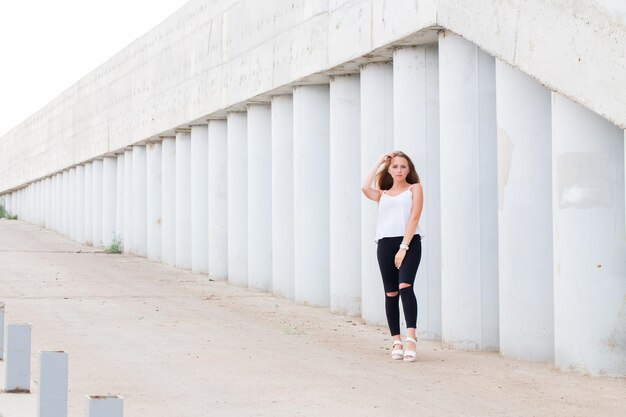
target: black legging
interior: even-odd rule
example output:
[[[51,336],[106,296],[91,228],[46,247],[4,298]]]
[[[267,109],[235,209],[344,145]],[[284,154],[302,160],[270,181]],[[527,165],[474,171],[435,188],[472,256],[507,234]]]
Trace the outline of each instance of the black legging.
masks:
[[[415,235],[409,244],[409,248],[399,270],[395,267],[394,258],[404,237],[393,237],[383,238],[378,241],[377,256],[385,292],[385,307],[388,324],[392,336],[400,335],[400,323],[399,298],[402,297],[402,302],[407,328],[416,328],[418,308],[413,286],[421,257],[421,235]],[[405,288],[398,288],[402,282],[411,285]],[[400,297],[386,295],[399,291]]]

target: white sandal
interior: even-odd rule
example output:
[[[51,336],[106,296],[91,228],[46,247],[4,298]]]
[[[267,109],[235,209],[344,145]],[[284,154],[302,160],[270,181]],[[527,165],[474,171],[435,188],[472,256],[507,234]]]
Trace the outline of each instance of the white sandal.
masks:
[[[403,361],[406,362],[414,362],[416,359],[416,350],[406,350],[405,352],[404,350]],[[409,342],[415,344],[417,347],[417,343],[416,339],[410,337],[406,337],[405,341],[408,343]]]
[[[404,356],[403,351],[403,345],[401,341],[400,340],[396,340],[393,342],[391,356],[393,360],[399,360],[403,359]],[[399,345],[399,349],[395,349],[395,348],[398,344]]]

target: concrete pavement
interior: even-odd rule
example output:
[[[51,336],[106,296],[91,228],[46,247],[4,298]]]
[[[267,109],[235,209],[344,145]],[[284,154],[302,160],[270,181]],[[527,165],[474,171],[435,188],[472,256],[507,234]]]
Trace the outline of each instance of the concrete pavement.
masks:
[[[616,417],[626,415],[626,381],[561,373],[548,366],[500,358],[496,353],[446,351],[437,342],[419,342],[418,362],[410,364],[390,361],[387,329],[365,325],[358,319],[330,314],[327,309],[304,306],[260,292],[254,292],[131,255],[108,255],[75,243],[57,233],[19,221],[1,220],[0,225],[0,299],[6,303],[6,323],[27,322],[33,324],[32,394],[0,394],[0,416],[5,417],[36,416],[37,352],[43,350],[64,350],[69,352],[69,417],[85,415],[85,394],[118,394],[124,397],[125,417],[274,416],[586,416]],[[4,363],[0,361],[0,374],[4,380]]]

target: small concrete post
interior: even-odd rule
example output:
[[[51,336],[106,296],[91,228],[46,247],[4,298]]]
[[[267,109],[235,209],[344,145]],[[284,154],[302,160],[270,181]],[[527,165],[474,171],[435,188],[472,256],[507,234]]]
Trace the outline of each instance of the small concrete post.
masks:
[[[0,361],[4,361],[4,315],[5,303],[1,301],[0,302]]]
[[[25,393],[30,392],[30,359],[31,337],[31,328],[30,324],[13,324],[7,326],[7,357],[5,369],[5,391],[11,393]]]
[[[86,417],[123,417],[123,398],[118,396],[87,396],[87,412]]]
[[[39,352],[39,383],[38,406],[38,417],[67,417],[68,409],[68,353],[61,351],[54,352]]]

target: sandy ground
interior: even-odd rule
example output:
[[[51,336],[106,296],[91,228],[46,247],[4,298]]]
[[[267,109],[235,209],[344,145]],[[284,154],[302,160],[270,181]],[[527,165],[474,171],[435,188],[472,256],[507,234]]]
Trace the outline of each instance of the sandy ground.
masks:
[[[37,416],[38,351],[61,350],[69,351],[69,417],[85,415],[85,395],[119,394],[124,397],[125,417],[268,416],[535,416],[626,417],[626,379],[595,378],[556,371],[551,366],[504,359],[493,353],[462,352],[442,349],[439,343],[420,341],[417,363],[393,362],[389,356],[389,340],[386,329],[363,324],[360,319],[334,315],[326,309],[301,306],[266,293],[254,292],[134,256],[105,254],[77,244],[56,233],[23,222],[0,220],[0,299],[6,303],[6,323],[28,322],[33,325],[32,356],[32,394],[0,394],[0,415],[4,417]],[[4,387],[4,363],[0,362],[0,370]]]

